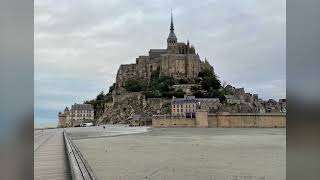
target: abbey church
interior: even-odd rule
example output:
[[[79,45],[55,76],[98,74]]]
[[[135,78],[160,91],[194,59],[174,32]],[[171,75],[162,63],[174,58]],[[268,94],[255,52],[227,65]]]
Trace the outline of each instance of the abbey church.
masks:
[[[149,49],[149,55],[140,56],[136,59],[136,63],[132,64],[123,64],[119,67],[116,78],[116,85],[120,87],[124,86],[125,81],[129,79],[148,79],[154,71],[159,71],[159,75],[171,76],[177,79],[181,79],[192,80],[198,77],[199,72],[206,68],[208,68],[213,71],[213,67],[206,61],[202,61],[192,45],[190,45],[189,41],[186,43],[182,42],[178,42],[177,38],[174,32],[174,26],[173,22],[172,13],[171,14],[171,18],[170,31],[169,35],[167,39],[167,49]]]

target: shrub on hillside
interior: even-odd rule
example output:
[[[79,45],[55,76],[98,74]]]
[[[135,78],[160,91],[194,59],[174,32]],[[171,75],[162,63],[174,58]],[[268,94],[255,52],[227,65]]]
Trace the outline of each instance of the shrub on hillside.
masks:
[[[128,91],[133,92],[138,92],[142,91],[145,87],[145,82],[141,80],[131,79],[126,81],[125,82],[124,88]]]

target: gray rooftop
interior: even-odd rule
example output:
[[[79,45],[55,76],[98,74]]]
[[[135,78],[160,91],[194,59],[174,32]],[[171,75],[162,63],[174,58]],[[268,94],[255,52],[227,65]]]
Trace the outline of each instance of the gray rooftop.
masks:
[[[153,53],[164,53],[168,50],[164,49],[150,49],[150,51],[148,52]]]
[[[71,109],[74,110],[93,110],[93,109],[92,105],[88,104],[75,104],[71,106]]]
[[[172,100],[172,104],[177,104],[192,103],[207,101],[208,103],[208,101],[212,102],[212,101],[216,102],[220,102],[218,98],[195,98],[195,96],[187,96],[183,98],[175,98]]]
[[[172,31],[170,31],[168,39],[177,39],[177,38],[174,32]]]
[[[220,102],[219,98],[196,98],[197,101],[208,101],[212,102],[212,101],[216,102]]]
[[[174,99],[172,102],[172,104],[178,104],[191,103],[195,103],[196,101],[196,99],[191,99],[177,98],[178,99]]]

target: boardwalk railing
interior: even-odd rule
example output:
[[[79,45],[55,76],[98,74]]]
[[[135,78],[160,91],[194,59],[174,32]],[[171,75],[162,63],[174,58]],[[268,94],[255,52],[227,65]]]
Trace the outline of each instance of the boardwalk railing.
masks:
[[[64,138],[69,160],[70,168],[73,180],[98,180],[98,179],[94,174],[92,170],[87,162],[83,157],[81,153],[78,149],[73,143],[69,136],[67,134],[65,130],[64,129],[63,135],[64,133]]]

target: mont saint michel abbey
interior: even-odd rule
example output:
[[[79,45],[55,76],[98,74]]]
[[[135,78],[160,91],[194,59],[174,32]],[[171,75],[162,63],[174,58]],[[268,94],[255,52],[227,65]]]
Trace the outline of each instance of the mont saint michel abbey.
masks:
[[[159,71],[160,75],[171,76],[178,79],[187,79],[191,80],[197,77],[199,72],[201,72],[205,68],[210,68],[213,72],[213,68],[206,60],[202,61],[192,45],[190,45],[189,40],[187,43],[179,42],[175,34],[172,13],[171,14],[171,20],[170,31],[169,35],[167,39],[167,49],[149,49],[149,55],[140,56],[136,59],[136,63],[132,64],[125,64],[121,65],[117,73],[116,80],[118,87],[122,87],[125,81],[129,79],[139,78],[144,79],[148,79],[154,71]]]
[[[231,127],[229,121],[240,122],[237,118],[240,117],[244,120],[236,127],[257,127],[257,125],[267,127],[285,127],[285,122],[286,100],[282,99],[277,102],[272,99],[265,101],[259,98],[257,94],[253,94],[245,92],[244,88],[236,88],[230,85],[219,88],[219,92],[223,91],[224,101],[217,97],[198,97],[191,91],[192,87],[197,87],[201,86],[196,80],[199,76],[199,72],[203,72],[204,69],[210,69],[214,74],[214,69],[206,60],[202,61],[195,49],[190,43],[179,42],[175,34],[174,29],[173,19],[171,14],[170,32],[167,38],[167,47],[164,49],[150,49],[148,55],[140,56],[136,59],[136,63],[120,65],[117,73],[115,87],[109,89],[109,93],[105,95],[104,101],[97,103],[97,99],[86,102],[89,104],[77,105],[72,105],[70,112],[67,107],[64,112],[59,114],[59,127],[72,126],[78,126],[85,122],[94,121],[98,124],[103,123],[128,123],[141,125],[141,120],[144,120],[144,125],[151,125],[157,127],[196,127],[210,127],[215,127],[222,125],[221,127]],[[124,87],[127,80],[141,80],[150,81],[151,75],[170,76],[177,80],[184,79],[187,84],[182,83],[171,85],[175,92],[180,89],[184,92],[184,98],[168,97],[148,97],[141,91],[129,91]],[[218,117],[219,113],[247,113],[247,116],[242,115],[226,116],[221,114],[221,122],[225,122],[228,124],[218,123],[217,118],[213,123],[209,123],[208,117]],[[280,115],[263,115],[266,113],[283,113]],[[271,120],[266,120],[270,118],[276,117],[275,121]],[[199,122],[195,120],[198,116]],[[200,90],[205,92],[208,90]],[[253,121],[249,121],[250,117]],[[256,115],[261,114],[261,117]],[[93,105],[98,104],[98,106]]]

